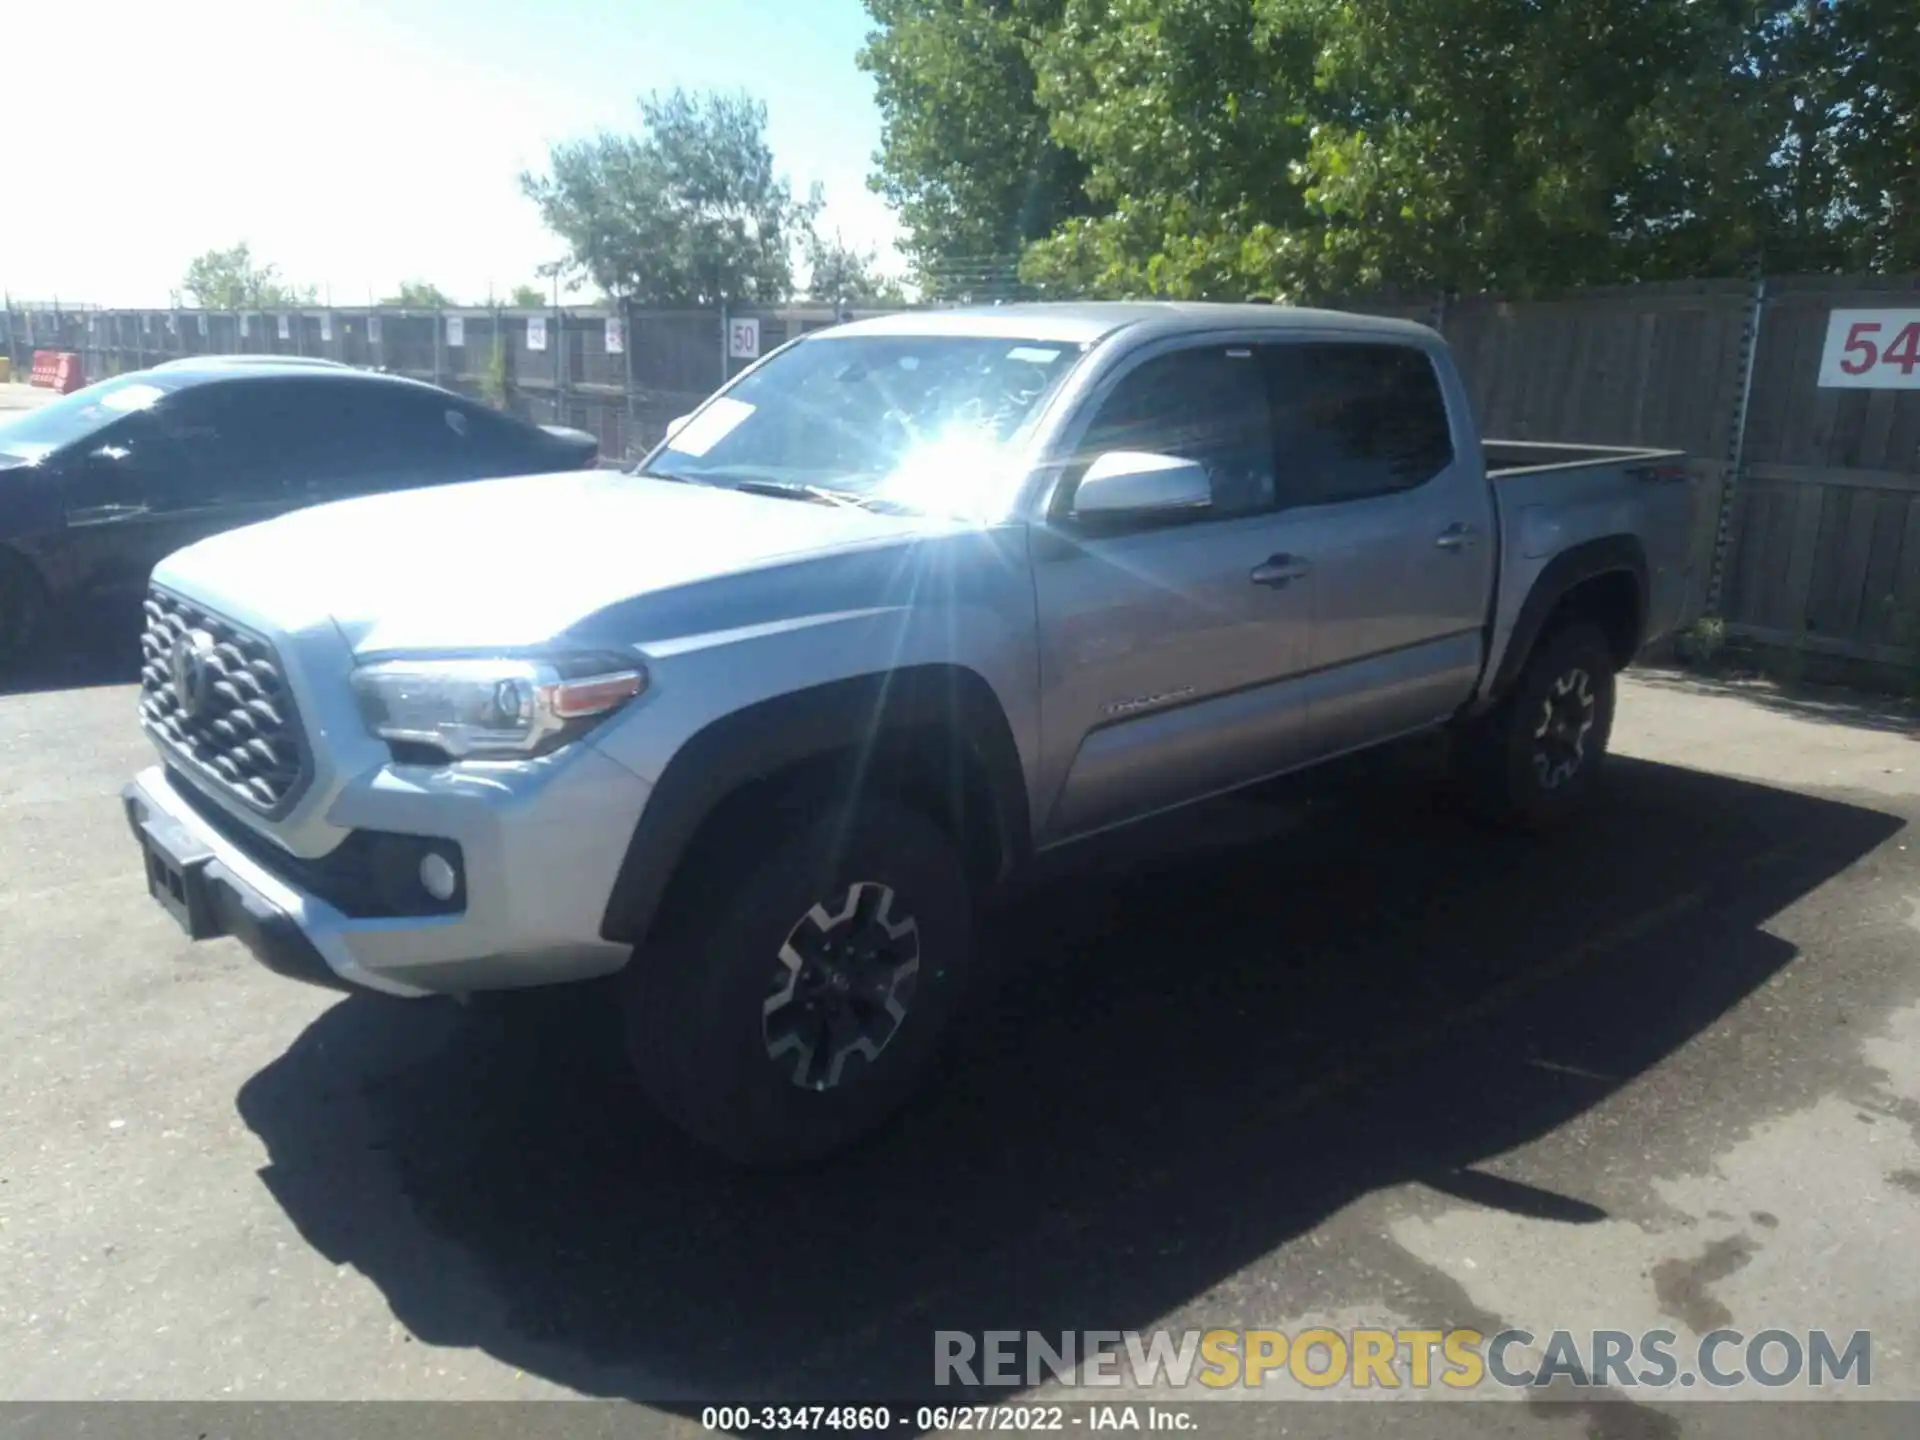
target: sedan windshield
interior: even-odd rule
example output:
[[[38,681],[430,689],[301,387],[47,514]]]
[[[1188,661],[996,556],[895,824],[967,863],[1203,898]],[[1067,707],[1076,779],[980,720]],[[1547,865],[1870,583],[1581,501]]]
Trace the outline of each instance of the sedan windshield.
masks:
[[[1027,425],[1085,352],[1080,344],[971,336],[885,335],[811,338],[773,358],[702,409],[642,464],[642,474],[812,499],[945,514],[974,514],[992,502],[1001,482],[1010,441]]]
[[[88,386],[0,424],[0,452],[37,460],[55,450],[88,437],[126,415],[151,408],[169,392],[168,381],[149,372],[138,372]]]

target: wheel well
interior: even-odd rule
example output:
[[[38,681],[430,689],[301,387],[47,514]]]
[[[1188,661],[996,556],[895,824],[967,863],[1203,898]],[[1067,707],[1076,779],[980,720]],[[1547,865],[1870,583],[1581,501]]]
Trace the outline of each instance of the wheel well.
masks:
[[[1541,634],[1542,641],[1573,624],[1588,623],[1599,627],[1606,636],[1616,669],[1625,669],[1639,649],[1643,623],[1641,590],[1633,574],[1622,569],[1593,576],[1573,586],[1557,601]]]
[[[0,662],[16,660],[34,644],[39,627],[45,624],[45,607],[53,595],[47,578],[33,559],[8,545],[0,542]],[[19,610],[7,603],[11,596],[23,593],[27,599],[24,624]]]
[[[1014,838],[1004,834],[986,762],[955,733],[937,725],[890,730],[869,747],[852,747],[808,757],[743,782],[718,801],[700,822],[673,870],[651,929],[664,934],[691,919],[708,888],[705,878],[749,865],[776,840],[814,822],[824,811],[865,797],[887,797],[912,808],[939,826],[957,848],[976,893],[994,884],[1009,862]]]

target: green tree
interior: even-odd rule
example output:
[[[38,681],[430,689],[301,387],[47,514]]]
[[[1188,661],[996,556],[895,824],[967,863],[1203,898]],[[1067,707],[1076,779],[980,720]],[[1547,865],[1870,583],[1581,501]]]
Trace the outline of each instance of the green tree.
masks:
[[[285,282],[273,264],[256,265],[248,244],[241,242],[225,250],[211,249],[189,262],[180,287],[196,307],[212,310],[260,310],[286,308],[314,303],[317,295],[313,287],[297,287]]]
[[[1314,293],[1394,284],[1522,291],[1661,273],[1661,254],[1681,233],[1698,232],[1701,167],[1718,163],[1697,147],[1675,146],[1674,99],[1721,94],[1726,30],[1715,22],[1715,4],[1679,0],[1435,0],[1405,7],[1388,0],[1350,0],[1334,10],[1325,0],[1260,0],[1266,18],[1312,36],[1316,54],[1312,127],[1305,156],[1290,170],[1315,224],[1282,254],[1281,277]],[[1738,268],[1738,258],[1722,253],[1707,262],[1716,268]]]
[[[397,294],[383,298],[379,303],[383,306],[416,309],[434,309],[454,306],[456,302],[436,286],[423,280],[407,280],[400,283]]]
[[[806,248],[808,279],[806,291],[809,298],[836,304],[894,305],[906,303],[904,295],[897,280],[879,273],[875,251],[851,246],[838,232],[829,238],[815,232],[809,235]]]
[[[991,272],[986,256],[1019,249],[1023,281],[1045,292],[1123,295],[1320,297],[1389,286],[1530,292],[1577,284],[1741,273],[1756,262],[1780,270],[1920,268],[1920,31],[1907,0],[867,0],[878,27],[862,56],[875,77],[885,130],[874,185],[897,206],[921,277]]]
[[[1896,264],[1903,234],[1900,173],[1912,176],[1920,127],[1920,32],[1904,0],[1590,0],[1577,3],[1350,0],[1323,29],[1317,78],[1331,109],[1300,171],[1309,201],[1326,225],[1314,279],[1327,288],[1391,281],[1519,291],[1572,284],[1734,274],[1760,263],[1778,273]],[[1262,0],[1269,10],[1321,13],[1325,0]]]
[[[606,133],[553,146],[546,174],[524,173],[520,184],[547,224],[570,248],[568,269],[612,295],[654,305],[712,304],[720,300],[778,302],[792,294],[792,249],[812,220],[811,202],[795,202],[788,181],[776,174],[766,131],[766,106],[745,94],[694,94],[679,89],[640,100],[641,134]]]
[[[1028,252],[1028,277],[1059,287],[1141,294],[1314,297],[1391,286],[1515,290],[1629,277],[1677,241],[1703,233],[1701,205],[1726,209],[1728,193],[1696,180],[1715,145],[1673,142],[1685,133],[1671,99],[1719,92],[1720,0],[1119,0],[1068,0],[1063,23],[1042,53],[1041,97],[1052,115],[1053,133],[1087,162],[1089,190],[1111,213],[1067,226]],[[1696,104],[1690,119],[1723,136],[1730,126]],[[1739,268],[1721,252],[1708,263]]]
[[[1871,268],[1892,273],[1920,271],[1920,26],[1907,0],[1803,0],[1785,7],[1768,30],[1788,54],[1769,68],[1777,128],[1791,137],[1779,157],[1801,183],[1788,189],[1793,201],[1787,209],[1798,237],[1817,237],[1830,230],[1831,242],[1794,268]]]
[[[508,303],[514,308],[541,308],[547,306],[549,302],[548,294],[541,287],[525,283],[513,286]]]
[[[1307,222],[1306,204],[1290,172],[1304,155],[1312,122],[1313,32],[1262,14],[1261,0],[1065,0],[1058,27],[1033,51],[1039,71],[1037,94],[1050,115],[1052,136],[1079,157],[1097,213],[1072,218],[1027,251],[1022,273],[1046,289],[1099,294],[1235,298],[1276,289],[1280,250]]]
[[[934,292],[1000,279],[1024,246],[1092,207],[1083,185],[1086,170],[1074,152],[1055,141],[1038,94],[1033,55],[1059,25],[1066,0],[865,0],[877,27],[860,54],[859,63],[874,78],[883,139],[870,185],[898,211],[904,230],[903,248],[926,290]]]

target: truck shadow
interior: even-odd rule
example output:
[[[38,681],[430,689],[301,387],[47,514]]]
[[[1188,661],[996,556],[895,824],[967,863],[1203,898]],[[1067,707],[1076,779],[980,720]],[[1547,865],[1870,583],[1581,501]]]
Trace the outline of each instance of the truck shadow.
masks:
[[[528,1373],[584,1391],[683,1406],[721,1398],[907,1399],[930,1391],[933,1328],[1143,1329],[1373,1189],[1417,1179],[1471,1201],[1574,1224],[1603,1217],[1600,1205],[1474,1172],[1476,1163],[1555,1130],[1670,1054],[1796,957],[1761,925],[1895,833],[1901,822],[1867,810],[1656,764],[1621,760],[1593,825],[1555,840],[1503,840],[1362,785],[1298,838],[1226,841],[1147,868],[1084,873],[1030,895],[994,922],[989,939],[1004,970],[997,1004],[954,1051],[939,1088],[868,1145],[804,1174],[738,1175],[711,1162],[642,1108],[625,1080],[602,996],[559,994],[511,1020],[358,996],[335,1005],[241,1091],[238,1108],[270,1152],[263,1180],[313,1247],[379,1284],[398,1319],[424,1343],[479,1348]]]

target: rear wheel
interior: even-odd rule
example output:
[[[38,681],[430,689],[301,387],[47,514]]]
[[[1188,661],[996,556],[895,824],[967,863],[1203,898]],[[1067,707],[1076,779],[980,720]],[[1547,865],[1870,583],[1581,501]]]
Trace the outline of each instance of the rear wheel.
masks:
[[[1505,701],[1463,731],[1456,755],[1469,802],[1476,813],[1492,823],[1526,829],[1545,829],[1567,822],[1588,805],[1596,788],[1610,737],[1615,701],[1615,666],[1607,638],[1598,627],[1577,623],[1550,635],[1537,647]]]
[[[971,913],[963,866],[949,840],[931,821],[899,805],[880,802],[830,816],[748,861],[739,846],[719,846],[732,860],[681,880],[697,889],[698,901],[682,909],[672,934],[638,952],[625,977],[629,1056],[645,1091],[669,1119],[698,1140],[740,1164],[771,1165],[808,1160],[844,1146],[883,1122],[911,1095],[931,1066],[943,1028],[956,1007],[971,960]]]

